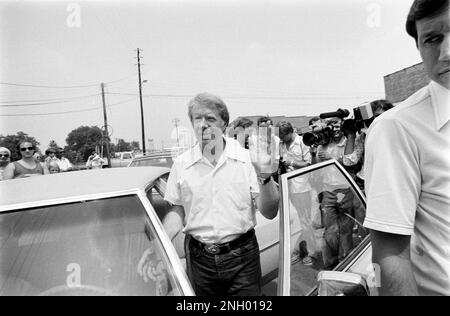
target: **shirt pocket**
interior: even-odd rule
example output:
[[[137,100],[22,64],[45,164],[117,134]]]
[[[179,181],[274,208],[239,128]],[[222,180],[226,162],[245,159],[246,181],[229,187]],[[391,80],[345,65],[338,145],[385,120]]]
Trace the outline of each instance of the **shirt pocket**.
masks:
[[[230,203],[227,206],[239,211],[244,211],[252,208],[252,201],[249,184],[245,181],[231,181],[224,185],[222,189],[222,196]]]
[[[208,198],[210,195],[209,189],[206,185],[186,179],[180,180],[181,197],[182,203],[185,208],[185,210],[193,214],[198,213],[208,205]]]

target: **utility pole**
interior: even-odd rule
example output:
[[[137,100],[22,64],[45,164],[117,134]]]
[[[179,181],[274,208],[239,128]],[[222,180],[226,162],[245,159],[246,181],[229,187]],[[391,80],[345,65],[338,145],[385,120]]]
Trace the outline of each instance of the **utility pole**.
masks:
[[[141,79],[140,62],[140,50],[141,49],[137,48],[137,55],[138,67],[139,87],[140,106],[141,114],[141,122],[142,142],[143,154],[145,157],[146,153],[145,137],[144,118],[143,108],[142,91],[142,83]]]
[[[179,147],[179,140],[178,129],[178,125],[180,121],[178,118],[174,118],[173,121],[174,124],[176,128],[176,133],[177,143],[177,147]]]
[[[109,145],[108,132],[107,116],[106,109],[105,94],[104,87],[104,83],[101,83],[102,97],[103,106],[104,124],[105,128],[104,131],[104,135],[103,139],[106,139],[106,153],[108,165],[109,168],[111,168],[110,149]]]

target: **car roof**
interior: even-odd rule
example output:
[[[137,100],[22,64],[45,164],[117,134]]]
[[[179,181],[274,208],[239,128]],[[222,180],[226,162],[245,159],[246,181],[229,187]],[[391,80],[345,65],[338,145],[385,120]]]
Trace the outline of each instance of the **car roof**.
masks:
[[[74,198],[83,196],[106,195],[113,193],[119,193],[123,194],[129,192],[143,190],[150,184],[159,177],[169,172],[171,169],[159,167],[142,167],[140,168],[113,168],[67,172],[63,173],[0,181],[0,211],[16,209],[21,206],[40,205],[53,201],[63,200],[67,201]]]

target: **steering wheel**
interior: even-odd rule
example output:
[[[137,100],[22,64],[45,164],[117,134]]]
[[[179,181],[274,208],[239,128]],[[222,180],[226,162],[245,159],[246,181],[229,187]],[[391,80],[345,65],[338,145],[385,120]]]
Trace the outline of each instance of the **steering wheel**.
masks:
[[[63,285],[61,286],[53,287],[39,294],[39,296],[113,296],[115,295],[112,291],[99,287],[91,285],[87,285],[71,286]]]

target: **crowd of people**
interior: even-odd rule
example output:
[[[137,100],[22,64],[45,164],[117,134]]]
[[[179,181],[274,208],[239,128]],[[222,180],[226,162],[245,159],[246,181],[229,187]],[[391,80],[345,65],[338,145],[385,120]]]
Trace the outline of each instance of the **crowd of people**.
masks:
[[[11,161],[11,152],[8,148],[0,147],[1,158],[0,165],[0,180],[5,180],[51,174],[72,171],[73,169],[73,165],[66,156],[64,150],[58,150],[54,148],[50,148],[45,151],[45,158],[43,158],[37,150],[36,145],[31,141],[25,140],[18,143],[16,150],[20,155],[22,159],[15,161]]]
[[[0,147],[0,181],[19,178],[67,172],[77,170],[66,155],[65,150],[56,148],[48,148],[45,152],[45,156],[42,156],[40,152],[32,141],[24,140],[19,142],[16,149],[22,159],[15,161],[11,161],[11,150],[5,147]],[[94,150],[88,158],[85,165],[86,169],[102,169],[106,161]]]

